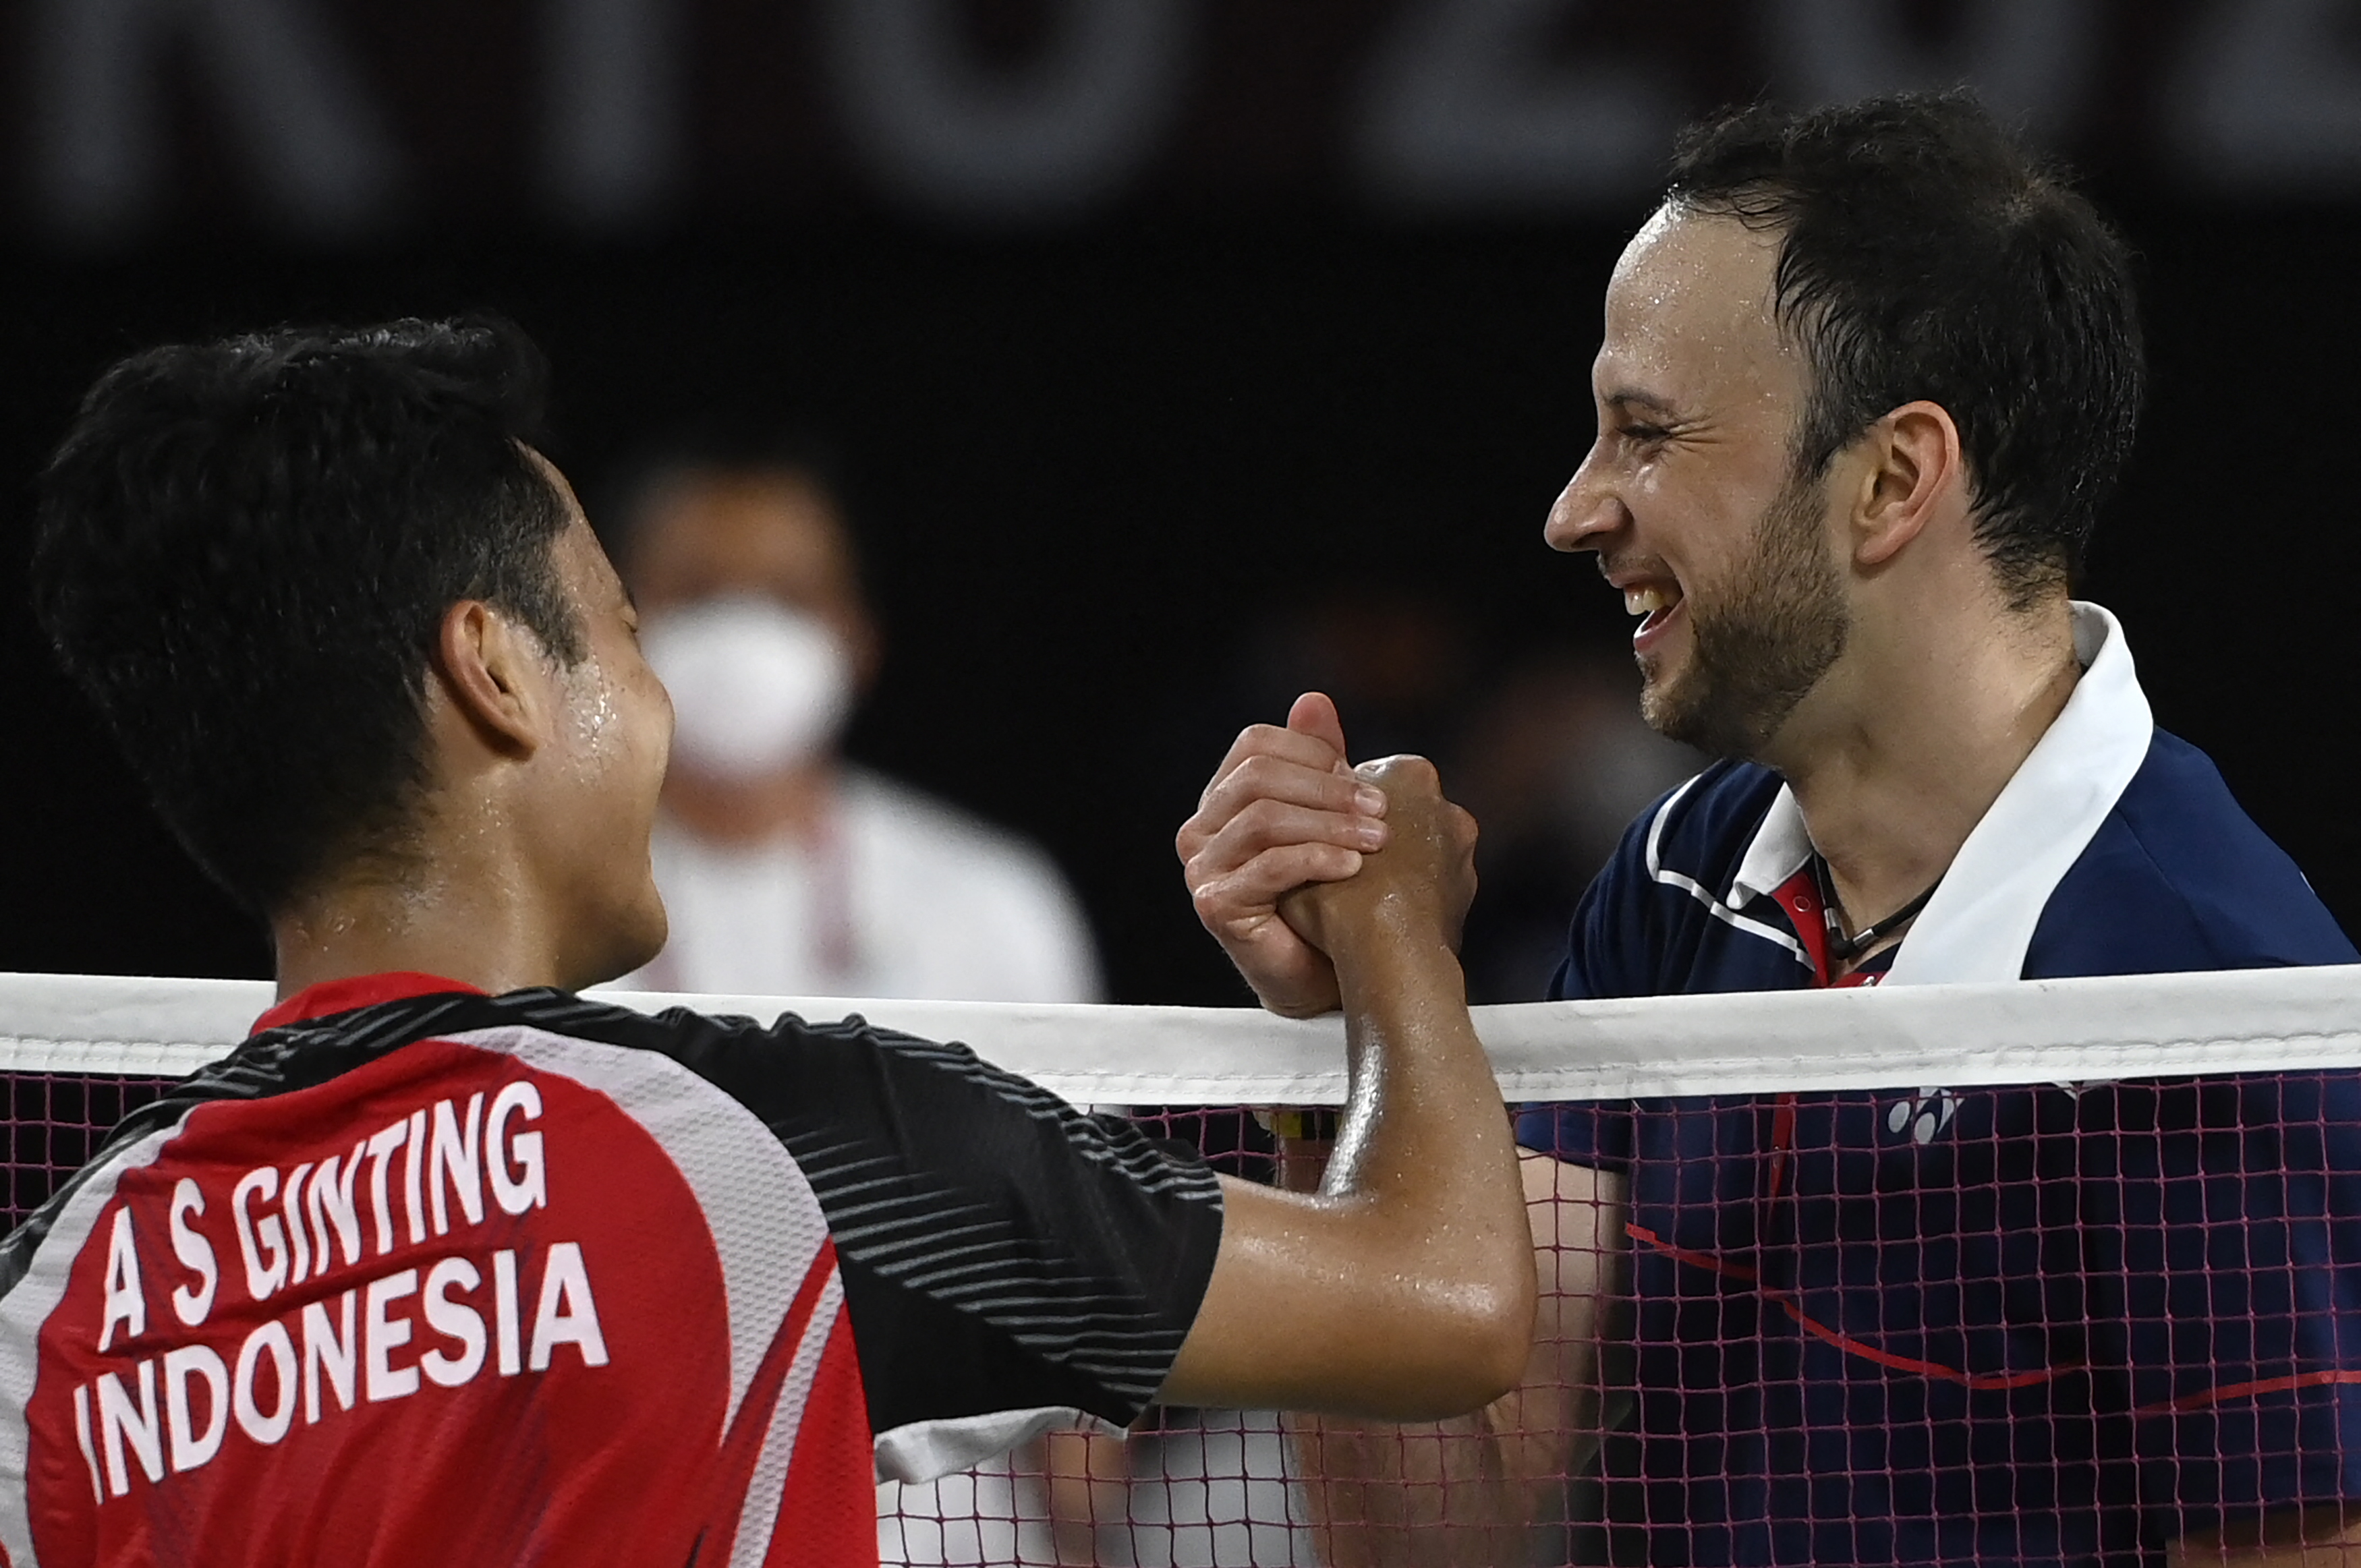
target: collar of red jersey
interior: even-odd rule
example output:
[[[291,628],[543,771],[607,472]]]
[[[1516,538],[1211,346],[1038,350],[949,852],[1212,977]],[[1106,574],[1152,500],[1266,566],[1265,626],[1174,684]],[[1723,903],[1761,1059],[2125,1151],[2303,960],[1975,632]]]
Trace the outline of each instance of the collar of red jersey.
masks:
[[[1883,985],[2017,980],[2036,927],[2053,892],[2101,827],[2147,758],[2155,725],[2120,624],[2109,611],[2095,604],[2076,600],[2071,609],[2076,652],[2084,672],[2065,707],[1961,847],[1939,888],[1904,938]],[[1727,902],[1734,908],[1772,893],[1805,866],[1814,850],[1792,789],[1782,787],[1741,861]]]
[[[275,1004],[256,1019],[249,1035],[291,1024],[419,995],[456,992],[483,995],[479,988],[445,978],[417,971],[392,971],[318,982]]]

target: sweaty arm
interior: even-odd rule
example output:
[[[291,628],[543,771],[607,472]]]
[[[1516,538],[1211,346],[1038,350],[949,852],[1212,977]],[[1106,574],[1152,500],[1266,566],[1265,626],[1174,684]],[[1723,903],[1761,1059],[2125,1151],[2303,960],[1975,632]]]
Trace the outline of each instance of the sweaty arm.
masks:
[[[1473,823],[1443,797],[1432,766],[1413,758],[1363,765],[1351,783],[1384,792],[1390,831],[1387,847],[1362,855],[1356,875],[1284,894],[1275,905],[1295,937],[1332,963],[1346,1021],[1350,1092],[1337,1145],[1319,1192],[1295,1194],[1234,1181],[1225,1185],[1224,1231],[1204,1299],[1159,1397],[1168,1402],[1292,1409],[1401,1420],[1433,1420],[1474,1410],[1513,1387],[1526,1365],[1534,1320],[1535,1274],[1519,1165],[1501,1097],[1467,1013],[1455,944],[1473,887]]]
[[[1531,1521],[1555,1514],[1564,1475],[1585,1461],[1598,1441],[1599,1305],[1620,1290],[1625,1214],[1621,1177],[1528,1153],[1521,1160],[1529,1255],[1540,1295],[1535,1332],[1517,1387],[1476,1413],[1422,1427],[1334,1419],[1290,1423],[1326,1562],[1340,1565],[1380,1562],[1507,1563],[1523,1560]],[[1347,764],[1340,718],[1326,696],[1310,693],[1296,701],[1284,728],[1259,724],[1241,732],[1175,840],[1199,916],[1268,1008],[1294,1016],[1337,1006],[1343,967],[1279,916],[1294,888],[1355,877],[1402,825],[1387,798],[1374,795]],[[1315,1167],[1326,1149],[1304,1149],[1295,1167]]]

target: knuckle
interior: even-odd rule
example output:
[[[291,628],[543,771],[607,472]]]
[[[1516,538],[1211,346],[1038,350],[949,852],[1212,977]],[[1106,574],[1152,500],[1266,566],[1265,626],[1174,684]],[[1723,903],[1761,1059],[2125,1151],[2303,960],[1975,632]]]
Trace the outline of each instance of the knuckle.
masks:
[[[1265,723],[1256,723],[1242,729],[1233,745],[1233,752],[1243,754],[1247,763],[1266,755],[1286,732],[1279,727]]]
[[[1254,902],[1241,895],[1235,884],[1235,878],[1208,883],[1191,890],[1191,905],[1202,924],[1218,935],[1224,935],[1240,921],[1249,918],[1255,912]]]
[[[1259,840],[1275,841],[1281,836],[1290,816],[1289,808],[1282,803],[1266,797],[1257,799],[1241,809],[1233,818],[1233,823]]]
[[[1277,760],[1266,754],[1257,754],[1243,761],[1230,776],[1234,788],[1258,790],[1267,788],[1277,767]]]
[[[1389,756],[1361,764],[1356,771],[1372,781],[1411,788],[1433,789],[1438,785],[1439,776],[1433,762],[1419,754],[1403,753]]]
[[[1248,759],[1236,772],[1242,784],[1258,795],[1281,795],[1290,786],[1301,788],[1306,771],[1301,764],[1282,757],[1264,754]]]

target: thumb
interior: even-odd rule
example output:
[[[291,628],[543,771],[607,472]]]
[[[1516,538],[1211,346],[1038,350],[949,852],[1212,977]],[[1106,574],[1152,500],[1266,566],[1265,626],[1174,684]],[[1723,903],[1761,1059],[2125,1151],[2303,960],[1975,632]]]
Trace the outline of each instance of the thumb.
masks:
[[[1323,740],[1336,751],[1339,768],[1349,767],[1349,757],[1339,715],[1333,700],[1323,693],[1311,692],[1301,695],[1290,707],[1286,727],[1290,730]]]

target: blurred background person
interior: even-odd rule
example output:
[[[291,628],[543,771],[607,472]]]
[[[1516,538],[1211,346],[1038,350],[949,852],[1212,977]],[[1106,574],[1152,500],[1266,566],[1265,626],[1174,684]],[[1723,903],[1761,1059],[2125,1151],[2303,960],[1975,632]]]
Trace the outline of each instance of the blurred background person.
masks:
[[[846,760],[839,748],[843,728],[880,663],[881,636],[862,591],[853,537],[836,491],[818,464],[786,447],[710,440],[684,444],[638,470],[619,494],[620,562],[642,610],[645,654],[674,696],[676,731],[653,853],[673,933],[664,952],[628,982],[644,989],[725,993],[1081,1003],[1101,995],[1093,942],[1080,905],[1044,851],[952,806]]]
[[[1045,1002],[1095,1001],[1101,992],[1093,946],[1080,905],[1044,851],[954,806],[846,760],[840,746],[847,722],[879,668],[883,647],[840,491],[818,460],[785,441],[712,433],[678,441],[630,472],[609,500],[622,572],[641,610],[642,650],[674,698],[675,731],[652,851],[672,931],[663,954],[621,985],[712,993]],[[880,1514],[894,1522],[886,1557],[904,1563],[973,1563],[1073,1555],[1056,1540],[1086,1530],[1093,1496],[1077,1488],[1085,1475],[1119,1483],[1127,1473],[1121,1439],[1057,1433],[978,1472],[917,1486],[884,1486]]]

